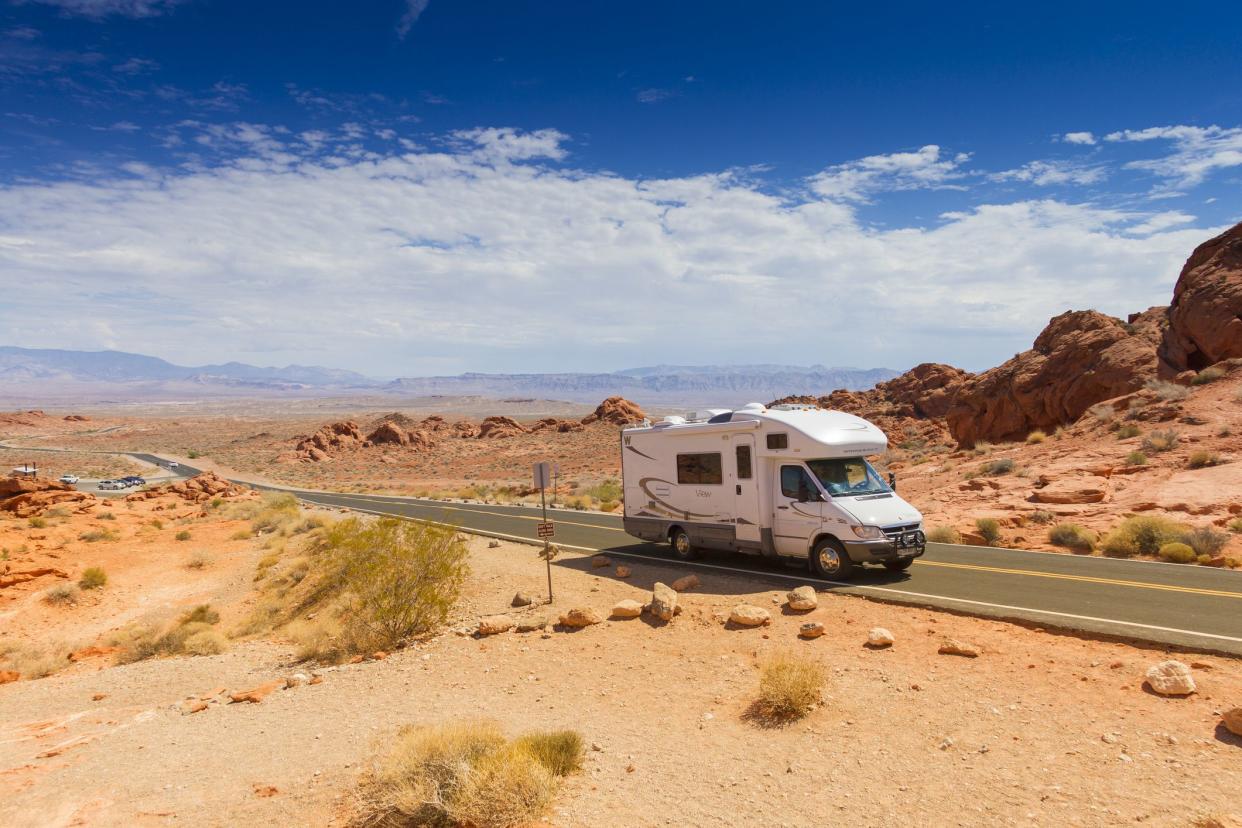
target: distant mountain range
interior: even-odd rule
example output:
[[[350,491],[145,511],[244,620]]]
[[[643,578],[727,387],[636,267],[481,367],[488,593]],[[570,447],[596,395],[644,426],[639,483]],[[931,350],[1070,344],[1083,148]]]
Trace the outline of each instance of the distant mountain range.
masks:
[[[93,352],[0,346],[0,396],[34,400],[42,394],[116,400],[130,398],[297,395],[302,396],[473,396],[500,399],[548,399],[595,404],[606,396],[621,395],[641,404],[744,403],[789,395],[824,394],[838,388],[864,389],[897,375],[893,370],[774,365],[650,366],[608,373],[464,374],[450,376],[402,378],[386,382],[356,372],[312,366],[259,367],[236,362],[198,366],[179,366],[159,358],[116,351]]]

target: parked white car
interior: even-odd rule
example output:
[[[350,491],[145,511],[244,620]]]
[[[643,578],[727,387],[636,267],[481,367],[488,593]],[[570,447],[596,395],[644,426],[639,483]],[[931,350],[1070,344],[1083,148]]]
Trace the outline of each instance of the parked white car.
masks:
[[[98,487],[99,490],[120,490],[125,488],[124,484],[115,480],[104,480],[99,482]]]
[[[78,476],[71,474],[66,474],[59,477],[59,482],[67,484],[77,484],[80,478]]]

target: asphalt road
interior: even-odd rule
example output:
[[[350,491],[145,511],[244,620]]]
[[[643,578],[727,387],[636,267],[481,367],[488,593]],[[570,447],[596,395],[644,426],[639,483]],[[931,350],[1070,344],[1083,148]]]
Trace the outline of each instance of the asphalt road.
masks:
[[[1203,567],[962,545],[928,544],[928,552],[905,573],[891,573],[881,568],[865,568],[849,582],[827,582],[810,577],[802,565],[771,563],[747,556],[712,554],[686,565],[671,560],[666,547],[639,541],[624,533],[619,516],[555,509],[548,512],[556,525],[556,544],[581,551],[606,551],[611,556],[655,559],[691,569],[731,571],[758,583],[780,586],[804,583],[887,601],[936,607],[1062,629],[1068,629],[1242,656],[1242,572]],[[306,502],[370,513],[451,523],[464,530],[516,540],[536,541],[537,508],[432,501],[410,498],[294,490]],[[134,453],[134,457],[166,467],[167,461],[152,454]],[[175,472],[190,477],[199,470],[183,464]]]

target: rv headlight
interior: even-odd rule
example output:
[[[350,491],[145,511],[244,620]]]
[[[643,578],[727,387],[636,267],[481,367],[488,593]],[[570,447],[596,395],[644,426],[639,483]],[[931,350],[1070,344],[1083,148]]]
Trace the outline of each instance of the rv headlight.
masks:
[[[858,525],[852,527],[855,534],[860,538],[868,540],[878,540],[884,538],[884,533],[879,527],[866,525]]]

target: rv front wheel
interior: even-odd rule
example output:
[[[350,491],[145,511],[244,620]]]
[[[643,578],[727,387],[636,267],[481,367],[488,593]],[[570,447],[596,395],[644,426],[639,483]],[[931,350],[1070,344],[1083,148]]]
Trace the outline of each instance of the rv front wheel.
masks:
[[[670,535],[670,543],[674,556],[680,560],[692,560],[695,556],[695,551],[691,543],[689,535],[682,529],[676,527]]]
[[[820,577],[833,580],[843,580],[849,578],[853,570],[853,563],[841,543],[836,538],[826,538],[819,541],[814,547],[811,557],[811,566],[813,573]]]

